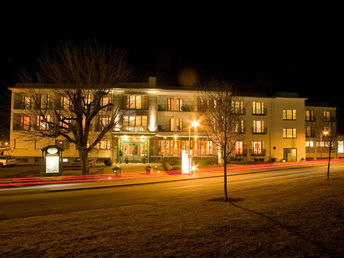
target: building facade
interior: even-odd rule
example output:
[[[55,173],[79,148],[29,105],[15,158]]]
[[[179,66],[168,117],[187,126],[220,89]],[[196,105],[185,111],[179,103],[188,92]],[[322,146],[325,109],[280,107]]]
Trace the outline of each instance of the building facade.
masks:
[[[202,126],[202,105],[199,100],[200,92],[196,90],[190,90],[157,86],[155,77],[150,77],[148,83],[125,83],[111,89],[107,101],[120,103],[121,109],[118,117],[119,121],[118,125],[110,132],[103,139],[89,155],[92,160],[110,159],[115,162],[160,162],[165,158],[178,160],[181,156],[183,150],[190,151],[194,157],[212,162],[218,162],[218,150]],[[239,110],[242,119],[239,126],[243,137],[235,143],[235,151],[231,158],[236,160],[251,161],[297,161],[322,157],[318,152],[312,152],[310,144],[314,149],[317,141],[310,136],[316,136],[315,125],[320,126],[319,120],[309,120],[309,111],[314,110],[314,116],[318,117],[318,113],[331,112],[329,116],[334,121],[335,108],[329,108],[305,107],[305,98],[280,96],[272,97],[261,97],[239,96],[233,105]],[[38,128],[44,129],[44,125],[39,125],[39,119],[28,115],[26,111],[32,108],[28,91],[34,86],[18,85],[10,89],[12,93],[10,139],[11,155],[30,163],[39,162],[41,157],[41,149],[48,145],[55,144],[64,148],[63,157],[70,163],[77,162],[78,153],[75,147],[63,138],[43,138],[35,136],[32,132]],[[66,103],[49,87],[40,87],[41,96],[49,100],[49,109],[64,109]],[[99,121],[105,117],[99,116],[95,121],[92,131],[99,130]],[[200,125],[196,127],[191,126],[191,121],[198,121]],[[308,134],[309,126],[312,126],[313,134]]]

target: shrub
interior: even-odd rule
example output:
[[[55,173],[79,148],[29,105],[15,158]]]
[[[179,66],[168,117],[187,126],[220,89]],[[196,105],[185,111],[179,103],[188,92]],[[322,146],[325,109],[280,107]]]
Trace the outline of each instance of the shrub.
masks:
[[[112,164],[112,162],[110,158],[104,160],[104,164],[107,166],[111,166]]]

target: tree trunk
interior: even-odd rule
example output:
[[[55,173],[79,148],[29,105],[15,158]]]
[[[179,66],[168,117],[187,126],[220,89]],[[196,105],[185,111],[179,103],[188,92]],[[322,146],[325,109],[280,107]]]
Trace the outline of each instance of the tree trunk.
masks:
[[[79,154],[81,166],[81,169],[82,175],[86,175],[89,174],[89,168],[88,153],[87,151],[83,149],[79,149]]]
[[[330,167],[331,153],[332,145],[332,141],[330,141],[329,151],[328,164],[327,176],[327,180],[331,179],[330,178]]]
[[[224,185],[225,201],[228,202],[229,200],[228,196],[227,181],[227,171],[226,156],[227,152],[226,154],[226,146],[224,146],[224,154],[223,152],[224,156],[223,154],[224,164]]]

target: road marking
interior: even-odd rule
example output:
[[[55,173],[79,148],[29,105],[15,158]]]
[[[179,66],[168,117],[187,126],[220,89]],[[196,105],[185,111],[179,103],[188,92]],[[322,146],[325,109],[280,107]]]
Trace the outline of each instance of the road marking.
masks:
[[[172,189],[176,189],[187,188],[198,187],[202,185],[188,185],[190,186],[185,186],[175,187],[169,188]]]

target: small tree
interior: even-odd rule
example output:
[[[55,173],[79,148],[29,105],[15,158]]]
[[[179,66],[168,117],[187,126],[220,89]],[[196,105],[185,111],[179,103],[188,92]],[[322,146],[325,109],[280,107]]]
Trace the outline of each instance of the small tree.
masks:
[[[38,69],[30,76],[24,75],[22,80],[25,84],[34,82],[29,94],[31,110],[29,108],[30,117],[36,119],[33,133],[38,136],[55,138],[61,136],[75,145],[80,157],[82,174],[89,174],[88,154],[119,121],[119,102],[109,96],[110,90],[116,84],[127,79],[130,73],[126,63],[125,54],[120,51],[114,50],[96,42],[88,42],[82,45],[71,42],[67,42],[58,47],[53,55],[44,54],[38,61]]]
[[[224,164],[224,185],[225,201],[229,201],[228,193],[227,174],[227,163],[230,157],[233,153],[235,149],[235,142],[240,138],[241,128],[241,114],[244,107],[239,107],[239,109],[235,106],[235,102],[238,101],[238,97],[233,96],[232,85],[225,82],[212,82],[206,89],[202,91],[201,98],[201,102],[205,112],[205,126],[210,139],[220,151]]]
[[[333,150],[336,146],[338,135],[336,125],[335,117],[331,117],[330,120],[331,121],[326,122],[326,121],[322,124],[324,125],[321,132],[322,140],[325,141],[328,146],[329,153],[328,158],[327,178],[328,181],[330,178],[330,170],[331,154],[336,151],[334,150],[333,152]]]

